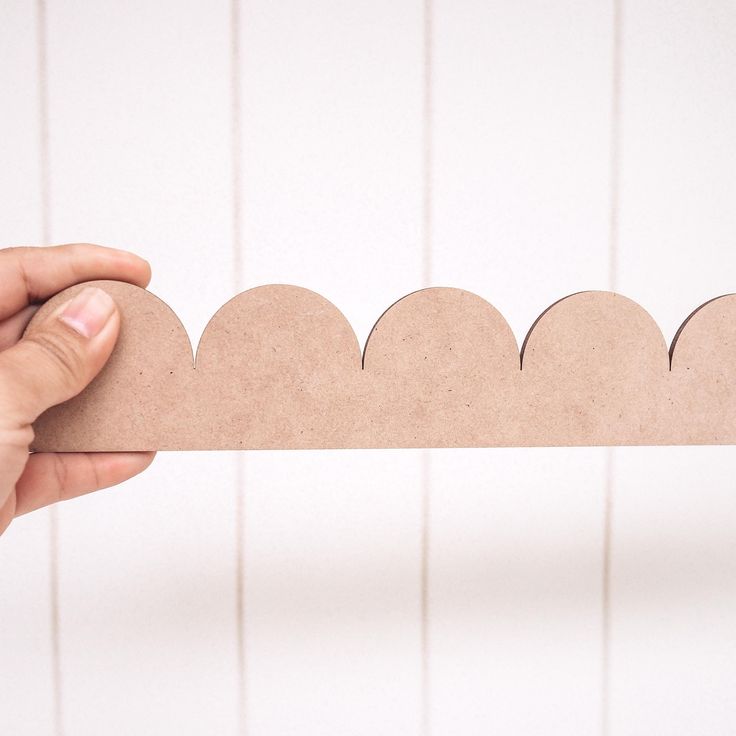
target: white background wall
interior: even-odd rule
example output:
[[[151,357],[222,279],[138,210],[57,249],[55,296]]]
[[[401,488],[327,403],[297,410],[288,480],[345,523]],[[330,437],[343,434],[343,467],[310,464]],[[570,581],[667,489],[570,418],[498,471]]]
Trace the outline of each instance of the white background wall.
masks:
[[[0,13],[0,243],[7,245],[87,241],[134,249],[153,263],[152,290],[176,309],[195,343],[213,311],[239,290],[268,282],[296,283],[322,293],[344,312],[363,341],[380,312],[400,296],[427,284],[466,287],[491,301],[508,319],[520,343],[535,317],[555,299],[577,290],[614,288],[649,309],[669,341],[690,311],[711,297],[736,290],[736,5],[730,0],[329,1],[217,0],[1,0]],[[734,448],[517,449],[513,450],[160,453],[149,472],[121,487],[17,519],[0,541],[0,731],[4,734],[421,734],[731,734],[736,732],[736,492]]]

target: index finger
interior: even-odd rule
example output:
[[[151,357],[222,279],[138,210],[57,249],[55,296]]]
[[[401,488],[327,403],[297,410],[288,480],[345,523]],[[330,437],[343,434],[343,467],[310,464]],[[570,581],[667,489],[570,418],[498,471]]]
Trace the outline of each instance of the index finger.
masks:
[[[90,280],[107,279],[123,281],[144,287],[149,283],[151,275],[150,265],[145,260],[130,252],[91,244],[66,244],[46,247],[14,247],[0,250],[0,284],[4,285],[0,292],[0,321],[10,317],[28,305],[42,301],[72,285]]]

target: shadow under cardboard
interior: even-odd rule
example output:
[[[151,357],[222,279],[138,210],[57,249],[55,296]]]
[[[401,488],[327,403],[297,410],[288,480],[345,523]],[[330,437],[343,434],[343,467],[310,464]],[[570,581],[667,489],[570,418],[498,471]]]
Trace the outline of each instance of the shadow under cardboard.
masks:
[[[503,628],[535,627],[552,617],[597,626],[601,615],[602,541],[583,521],[572,518],[542,540],[521,534],[501,545],[489,535],[489,546],[477,539],[450,545],[440,542],[430,528],[429,604],[431,621],[480,623]],[[254,559],[245,536],[245,628],[253,615],[259,628],[287,631],[296,626],[329,636],[331,632],[357,627],[369,631],[374,626],[419,626],[419,567],[400,563],[381,546],[379,529],[374,545],[369,540],[346,556],[336,554],[328,565],[309,563],[310,548],[305,546],[302,558],[275,562],[262,552]],[[614,504],[611,605],[616,617],[632,615],[656,619],[671,612],[710,601],[719,606],[736,607],[736,537],[730,524],[722,522],[722,509],[713,509],[714,525],[689,527],[688,520],[669,516],[663,521],[657,509],[646,511],[649,518],[621,541]],[[66,568],[63,575],[64,596],[83,603],[88,621],[97,619],[90,634],[107,638],[103,621],[105,607],[115,607],[119,635],[120,610],[147,611],[151,622],[144,635],[171,638],[201,636],[206,643],[213,620],[226,627],[229,615],[235,626],[235,570],[231,559],[194,576],[186,570],[173,571],[155,561],[133,577],[113,568],[85,578]],[[12,536],[23,533],[23,516],[15,521],[2,542],[12,544]],[[66,513],[73,514],[74,506],[92,502],[86,495],[65,504]],[[436,505],[439,496],[457,493],[453,488],[434,488],[430,491]],[[197,520],[192,520],[192,540],[205,538]],[[405,590],[416,591],[415,611],[406,604]],[[406,542],[415,547],[419,559],[419,528],[415,539]],[[309,486],[292,489],[295,494],[310,494]],[[3,600],[3,608],[13,607],[12,595]],[[602,493],[602,484],[594,482],[591,492]],[[101,589],[106,604],[97,606]],[[489,481],[488,496],[493,499],[494,489]],[[279,546],[278,534],[270,542]],[[549,493],[540,487],[535,494]]]

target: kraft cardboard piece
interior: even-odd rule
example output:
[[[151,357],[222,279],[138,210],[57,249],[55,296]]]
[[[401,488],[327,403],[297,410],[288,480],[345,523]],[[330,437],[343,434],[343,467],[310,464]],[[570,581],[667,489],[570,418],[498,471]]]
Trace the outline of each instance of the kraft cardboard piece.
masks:
[[[736,444],[736,295],[720,297],[700,307],[682,324],[669,355],[663,335],[648,313],[626,297],[608,292],[581,292],[554,303],[532,326],[521,350],[502,314],[480,297],[459,289],[431,288],[412,293],[392,305],[373,327],[362,357],[358,340],[344,316],[328,301],[307,289],[282,285],[262,286],[239,294],[224,305],[207,324],[193,359],[189,337],[173,311],[149,291],[117,281],[90,282],[110,292],[121,310],[121,335],[108,363],[89,387],[76,397],[42,414],[34,425],[36,451],[544,446]],[[52,309],[84,286],[80,283],[42,305],[27,328],[31,332]]]
[[[104,449],[119,451],[167,446],[186,429],[192,412],[191,398],[194,394],[194,375],[191,345],[184,327],[171,309],[150,292],[121,282],[101,281],[89,283],[103,287],[115,300],[121,312],[121,329],[115,349],[103,370],[80,395],[43,413],[34,424],[35,438],[31,449],[82,450]],[[41,318],[85,286],[81,284],[57,294],[39,309],[25,331],[32,331]]]

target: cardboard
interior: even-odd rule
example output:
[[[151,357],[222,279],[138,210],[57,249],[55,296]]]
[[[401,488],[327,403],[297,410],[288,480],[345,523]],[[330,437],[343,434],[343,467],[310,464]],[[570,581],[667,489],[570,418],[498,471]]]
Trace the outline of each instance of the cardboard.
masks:
[[[106,367],[82,394],[42,414],[35,423],[34,451],[45,451],[543,446],[736,444],[736,294],[713,299],[691,314],[677,334],[670,354],[661,332],[648,313],[633,301],[611,292],[581,292],[560,300],[543,313],[530,330],[520,352],[515,337],[500,312],[473,293],[451,288],[430,288],[412,293],[392,305],[375,324],[362,355],[356,336],[343,315],[328,301],[307,289],[282,285],[262,286],[237,295],[218,310],[205,329],[196,352],[196,367],[187,333],[173,311],[151,292],[118,281],[90,282],[108,291],[120,307],[122,323],[119,341]],[[54,297],[37,311],[29,331],[46,313],[85,285],[79,284]]]

